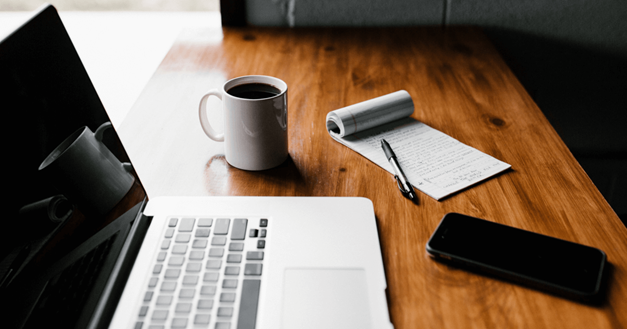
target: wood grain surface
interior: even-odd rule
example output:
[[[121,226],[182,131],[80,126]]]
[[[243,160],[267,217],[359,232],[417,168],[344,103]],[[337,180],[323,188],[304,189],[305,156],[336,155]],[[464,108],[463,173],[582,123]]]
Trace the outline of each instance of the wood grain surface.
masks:
[[[175,44],[118,130],[149,197],[179,195],[356,196],[369,198],[374,204],[389,289],[391,318],[396,328],[627,328],[627,230],[480,29],[463,27],[457,28],[422,27],[418,28],[350,29],[229,28],[185,31]],[[416,107],[413,117],[463,142],[512,165],[513,169],[438,202],[419,192],[420,205],[415,205],[402,197],[392,176],[355,152],[334,141],[325,130],[325,115],[330,111],[402,89],[409,91]],[[425,244],[444,214],[457,212],[596,247],[606,251],[610,265],[605,298],[599,305],[584,304],[435,262],[425,253]],[[288,83],[288,108],[289,160],[277,168],[260,172],[245,172],[229,166],[223,157],[224,146],[205,137],[198,121],[198,100],[208,89],[220,87],[227,79],[250,74],[274,75]],[[212,121],[220,121],[220,103],[213,99]]]

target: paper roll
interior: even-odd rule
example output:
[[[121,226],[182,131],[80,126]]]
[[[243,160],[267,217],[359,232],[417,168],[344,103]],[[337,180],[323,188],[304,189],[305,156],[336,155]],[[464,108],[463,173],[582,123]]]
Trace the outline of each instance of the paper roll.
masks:
[[[342,137],[400,119],[410,116],[414,110],[414,105],[410,95],[407,91],[403,90],[385,95],[333,111],[328,113],[326,119],[327,130],[332,134]]]
[[[70,217],[73,211],[73,206],[69,200],[62,195],[57,195],[23,206],[19,211],[20,218],[24,220],[29,220],[35,223],[44,223],[46,222],[54,224],[60,223]]]

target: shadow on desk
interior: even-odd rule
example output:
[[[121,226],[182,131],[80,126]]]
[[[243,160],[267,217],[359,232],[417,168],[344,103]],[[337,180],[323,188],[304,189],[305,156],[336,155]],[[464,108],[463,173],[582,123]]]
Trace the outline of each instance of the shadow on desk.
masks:
[[[210,195],[232,195],[247,196],[251,195],[262,196],[308,196],[312,195],[312,190],[307,184],[291,156],[280,165],[271,169],[260,171],[247,171],[238,169],[230,165],[226,160],[224,155],[216,155],[207,162],[204,173],[204,185]],[[239,182],[236,184],[230,184],[235,181]],[[233,189],[234,185],[238,188]]]
[[[600,191],[625,224],[627,221],[627,136],[624,132],[624,128],[627,124],[627,80],[627,54],[613,54],[594,49],[513,31],[495,28],[486,28],[485,31],[507,63]]]
[[[608,294],[610,294],[613,284],[615,267],[610,262],[606,262],[602,276],[602,280],[598,295],[591,299],[577,299],[553,292],[539,286],[518,280],[514,278],[506,278],[489,273],[485,271],[471,268],[448,261],[444,260],[437,260],[431,259],[433,266],[439,267],[441,271],[463,271],[472,273],[478,276],[472,279],[483,280],[482,277],[488,280],[494,280],[506,284],[511,284],[519,286],[525,289],[532,289],[544,294],[548,294],[558,298],[570,300],[577,303],[582,304],[601,309],[609,305],[608,300]],[[456,276],[451,274],[448,282],[443,282],[443,284],[453,285],[466,284],[473,284],[471,283],[460,283],[459,280],[450,280]],[[502,293],[508,293],[504,291],[499,291]],[[501,289],[495,286],[494,289]]]

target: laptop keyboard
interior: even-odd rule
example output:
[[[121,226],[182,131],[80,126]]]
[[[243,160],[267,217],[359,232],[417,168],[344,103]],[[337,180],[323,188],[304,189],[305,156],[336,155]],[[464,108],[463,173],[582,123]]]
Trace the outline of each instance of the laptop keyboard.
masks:
[[[99,244],[98,246],[82,257],[77,260],[69,266],[62,272],[54,276],[48,283],[24,328],[41,328],[49,325],[52,318],[55,322],[55,326],[65,328],[70,328],[74,326],[82,309],[82,305],[86,302],[91,288],[102,268],[104,261],[109,253],[117,235],[117,233]]]
[[[135,328],[140,329],[180,328],[255,329],[268,223],[268,218],[170,217],[161,241],[158,254],[152,265],[152,273],[144,293]]]

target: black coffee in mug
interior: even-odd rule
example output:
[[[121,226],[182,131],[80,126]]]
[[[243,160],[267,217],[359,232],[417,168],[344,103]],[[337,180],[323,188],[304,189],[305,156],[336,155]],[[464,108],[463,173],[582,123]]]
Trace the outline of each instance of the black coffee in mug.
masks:
[[[229,89],[227,93],[235,97],[249,99],[260,99],[272,97],[277,95],[281,93],[279,89],[270,85],[262,83],[251,83],[247,84],[243,84],[235,86]]]

